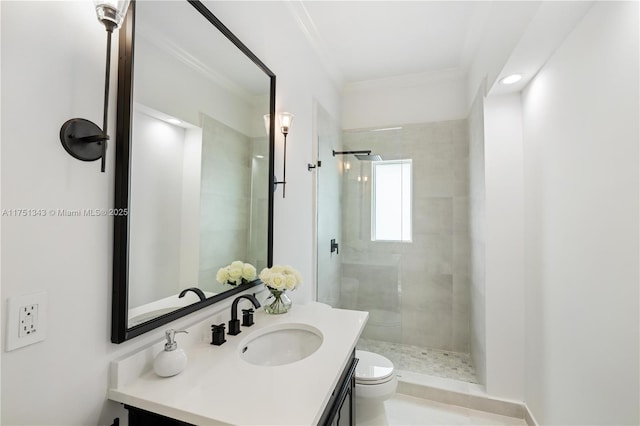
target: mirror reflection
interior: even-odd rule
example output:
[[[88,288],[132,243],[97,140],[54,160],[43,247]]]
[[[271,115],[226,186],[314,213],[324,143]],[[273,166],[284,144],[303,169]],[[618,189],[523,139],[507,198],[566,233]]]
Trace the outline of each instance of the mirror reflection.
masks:
[[[268,200],[269,142],[263,119],[269,111],[270,78],[187,2],[145,1],[136,3],[130,189],[128,328],[233,288],[215,281],[218,270],[236,260],[251,263],[259,271],[268,265]]]

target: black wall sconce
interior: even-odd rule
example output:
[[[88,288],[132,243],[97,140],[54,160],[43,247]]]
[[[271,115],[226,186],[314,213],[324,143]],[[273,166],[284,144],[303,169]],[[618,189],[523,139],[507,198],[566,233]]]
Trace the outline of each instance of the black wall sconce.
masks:
[[[277,179],[274,179],[274,192],[276,189],[278,184],[283,184],[283,198],[285,198],[286,178],[286,154],[287,150],[286,148],[287,138],[293,119],[294,115],[288,112],[284,112],[279,114],[279,119],[280,123],[281,131],[284,137],[283,154],[283,181],[277,181]],[[264,117],[265,126],[268,134],[269,132],[269,114],[265,114]]]
[[[114,30],[120,27],[126,14],[130,0],[94,0],[98,20],[104,24],[107,32],[106,65],[103,118],[103,129],[91,121],[81,118],[73,118],[65,122],[60,129],[60,141],[65,150],[75,158],[84,161],[93,161],[101,159],[101,171],[105,173],[105,165],[107,142],[109,138],[107,134],[109,85],[110,80],[111,38]]]

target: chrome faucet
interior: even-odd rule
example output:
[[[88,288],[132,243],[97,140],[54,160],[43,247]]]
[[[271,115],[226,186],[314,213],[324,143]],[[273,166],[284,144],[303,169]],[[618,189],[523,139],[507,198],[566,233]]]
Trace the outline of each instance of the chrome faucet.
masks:
[[[184,297],[186,293],[190,291],[193,292],[199,297],[200,301],[204,301],[206,298],[203,292],[203,291],[198,288],[194,287],[189,288],[185,289],[177,296],[180,298]]]
[[[246,294],[237,297],[233,302],[231,310],[231,319],[228,324],[229,326],[228,335],[236,335],[241,332],[240,327],[240,321],[238,320],[237,307],[239,301],[244,298],[252,302],[253,306],[257,309],[261,306],[259,302],[254,295]]]

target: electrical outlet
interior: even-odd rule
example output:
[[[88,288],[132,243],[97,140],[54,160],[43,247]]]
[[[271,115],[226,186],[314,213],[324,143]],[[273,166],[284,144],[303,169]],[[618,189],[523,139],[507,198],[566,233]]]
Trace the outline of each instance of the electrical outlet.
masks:
[[[21,306],[19,309],[19,337],[21,338],[26,337],[33,333],[37,333],[38,321],[38,304],[31,304],[33,305]]]
[[[46,328],[47,296],[46,291],[34,294],[12,297],[8,299],[6,341],[6,351],[10,351],[25,346],[44,340],[46,336]]]

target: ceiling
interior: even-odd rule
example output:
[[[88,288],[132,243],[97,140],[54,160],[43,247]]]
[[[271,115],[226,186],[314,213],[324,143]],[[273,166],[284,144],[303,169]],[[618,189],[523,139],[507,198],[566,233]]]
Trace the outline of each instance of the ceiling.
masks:
[[[143,38],[162,52],[172,57],[217,84],[250,101],[257,99],[261,100],[269,93],[270,83],[268,76],[207,20],[203,18],[199,12],[187,2],[169,1],[139,1],[136,5],[136,18],[135,27],[136,37]],[[153,70],[142,70],[150,73]]]
[[[491,56],[493,48],[512,52],[525,34],[531,21],[539,20],[536,31],[545,33],[545,23],[557,27],[558,37],[564,37],[576,22],[574,18],[562,23],[555,14],[553,6],[541,13],[543,3],[574,4],[573,9],[587,9],[580,2],[500,1],[298,1],[286,2],[299,26],[335,81],[340,85],[412,74],[438,73],[453,71],[466,75],[478,60],[480,55]],[[538,34],[528,34],[529,45],[538,38]],[[526,62],[526,53],[519,49],[520,60]],[[548,55],[556,48],[548,45]],[[501,53],[500,60],[506,60],[505,53]]]
[[[300,6],[306,13],[310,27],[315,29],[319,47],[324,48],[340,70],[346,82],[376,79],[404,74],[468,67],[473,57],[474,49],[478,43],[478,29],[485,19],[487,2],[377,1],[318,1],[304,3]]]

